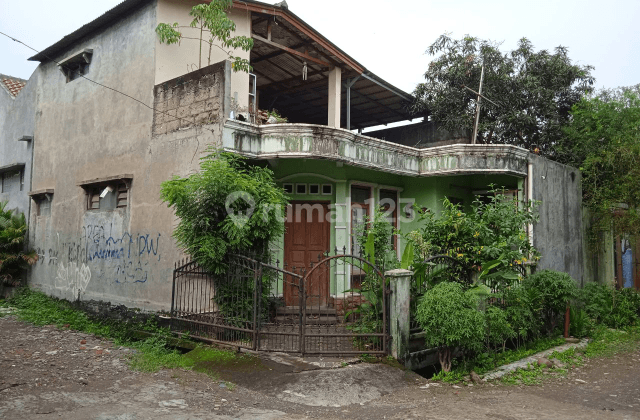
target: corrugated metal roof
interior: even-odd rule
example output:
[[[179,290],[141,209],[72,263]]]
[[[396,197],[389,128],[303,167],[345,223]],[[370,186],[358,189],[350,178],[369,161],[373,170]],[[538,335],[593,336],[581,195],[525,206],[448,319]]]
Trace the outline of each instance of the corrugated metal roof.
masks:
[[[27,82],[26,80],[10,76],[0,74],[0,84],[14,99],[26,84]]]

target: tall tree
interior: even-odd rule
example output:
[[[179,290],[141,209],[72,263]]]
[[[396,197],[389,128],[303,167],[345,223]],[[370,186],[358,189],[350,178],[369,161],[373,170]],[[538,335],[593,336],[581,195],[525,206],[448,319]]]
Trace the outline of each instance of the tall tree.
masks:
[[[525,38],[520,39],[517,49],[507,52],[501,52],[499,43],[468,36],[457,40],[444,33],[428,48],[427,53],[435,57],[425,74],[425,82],[418,85],[414,92],[415,100],[410,107],[416,115],[428,115],[445,129],[452,131],[463,129],[473,131],[477,96],[463,86],[477,91],[480,81],[482,64],[484,66],[483,95],[496,104],[483,100],[481,110],[478,133],[478,143],[495,143],[512,144],[532,150],[537,148],[546,156],[554,156],[554,144],[562,135],[562,127],[568,124],[571,107],[587,92],[591,91],[594,80],[591,74],[593,67],[574,64],[568,56],[568,49],[559,45],[553,53],[543,50],[536,52],[531,42]]]
[[[584,98],[573,107],[571,124],[565,129],[565,136],[558,146],[558,154],[561,161],[580,168],[582,173],[583,203],[590,210],[592,217],[592,235],[601,230],[609,231],[613,228],[616,234],[640,235],[640,85],[634,87],[603,91],[591,98]],[[591,237],[597,241],[597,234]]]

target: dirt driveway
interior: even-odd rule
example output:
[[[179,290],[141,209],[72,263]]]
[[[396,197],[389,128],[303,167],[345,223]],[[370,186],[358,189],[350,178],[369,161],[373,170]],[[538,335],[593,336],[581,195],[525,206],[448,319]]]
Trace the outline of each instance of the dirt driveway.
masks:
[[[548,382],[543,386],[520,387],[493,385],[455,387],[448,385],[432,385],[424,389],[426,381],[417,375],[381,364],[358,364],[336,369],[317,369],[269,360],[258,361],[249,369],[239,371],[220,369],[217,379],[195,372],[173,370],[154,373],[140,373],[129,370],[125,357],[132,350],[119,347],[85,334],[49,327],[37,327],[19,322],[12,317],[0,318],[0,419],[97,419],[101,420],[174,419],[403,419],[407,418],[456,419],[640,419],[640,351],[594,362],[573,371],[570,377]]]

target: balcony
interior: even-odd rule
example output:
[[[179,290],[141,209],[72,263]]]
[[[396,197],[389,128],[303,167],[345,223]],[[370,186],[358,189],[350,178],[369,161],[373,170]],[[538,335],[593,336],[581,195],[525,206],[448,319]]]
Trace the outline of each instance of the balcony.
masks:
[[[234,152],[255,160],[280,159],[325,159],[374,170],[402,175],[423,177],[442,175],[481,174],[505,174],[523,177],[527,175],[528,151],[512,145],[489,145],[455,144],[422,149],[403,145],[355,133],[344,129],[326,126],[307,124],[284,124],[256,125],[228,119],[224,125],[223,146],[226,151]]]

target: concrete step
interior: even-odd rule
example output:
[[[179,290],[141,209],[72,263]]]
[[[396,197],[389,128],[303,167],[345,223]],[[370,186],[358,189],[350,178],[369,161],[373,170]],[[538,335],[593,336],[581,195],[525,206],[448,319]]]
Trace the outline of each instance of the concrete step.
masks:
[[[305,313],[309,315],[334,316],[338,314],[335,308],[323,307],[307,307]],[[276,308],[277,315],[298,315],[300,312],[300,308],[296,306],[290,306],[286,307],[280,307]]]
[[[307,316],[305,324],[308,325],[334,325],[339,323],[338,317],[334,315],[335,316]],[[300,324],[300,317],[296,315],[279,315],[275,317],[275,322],[279,324]]]

